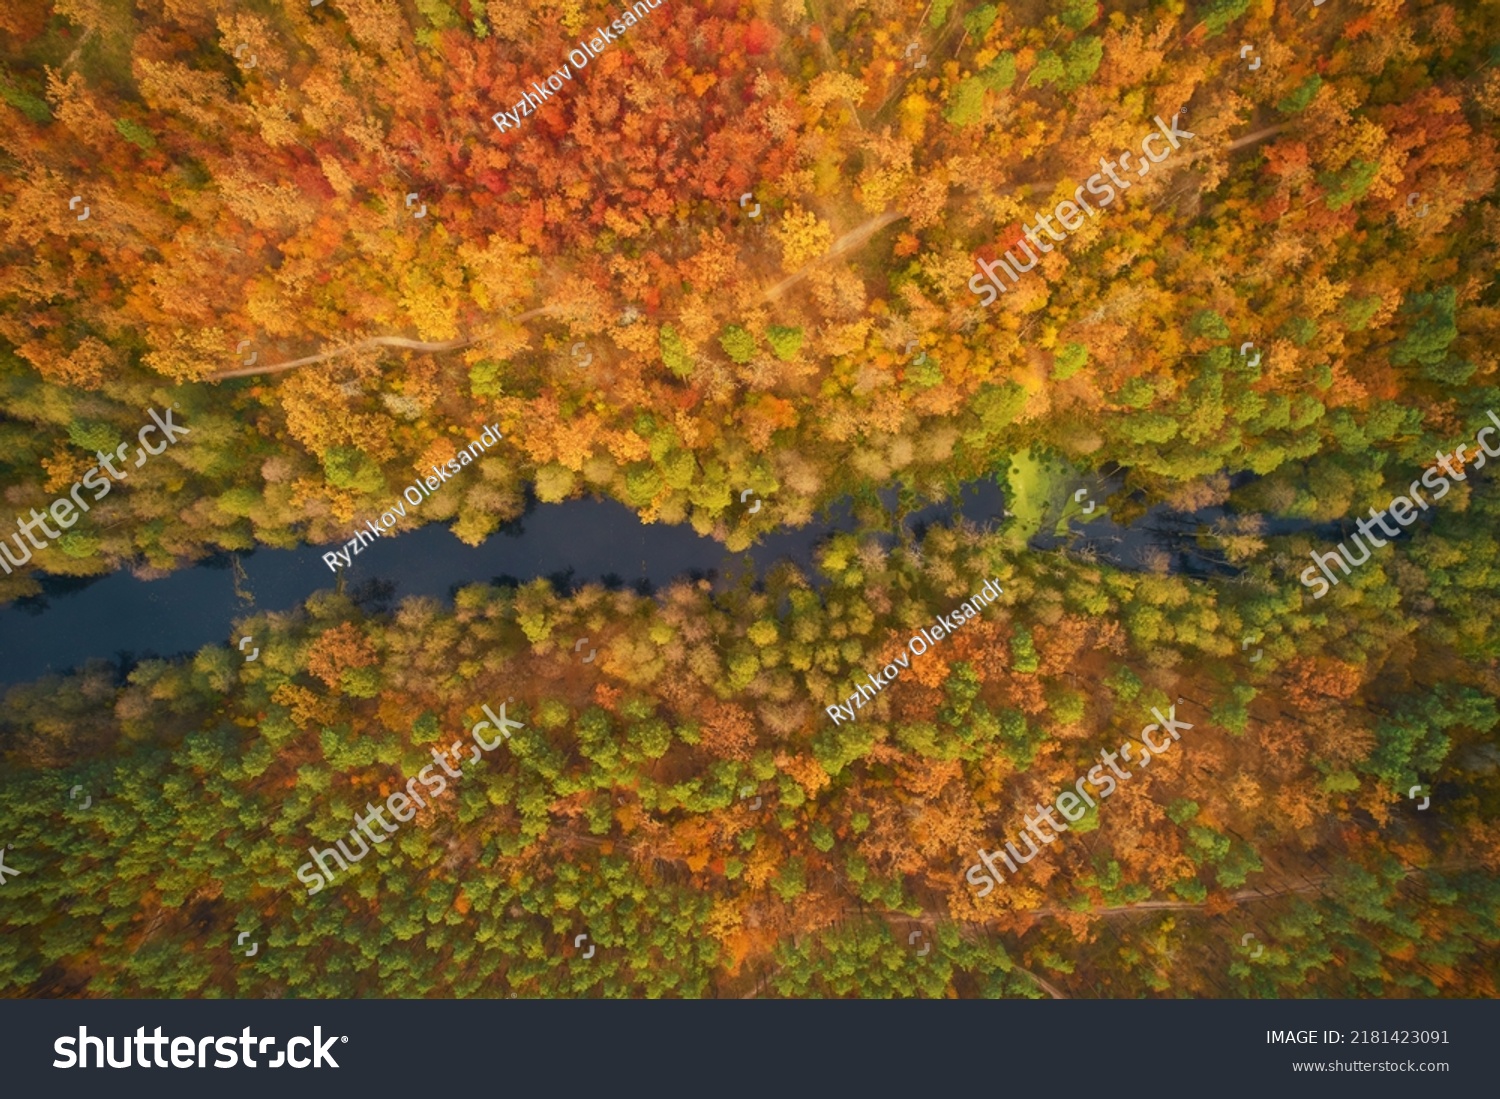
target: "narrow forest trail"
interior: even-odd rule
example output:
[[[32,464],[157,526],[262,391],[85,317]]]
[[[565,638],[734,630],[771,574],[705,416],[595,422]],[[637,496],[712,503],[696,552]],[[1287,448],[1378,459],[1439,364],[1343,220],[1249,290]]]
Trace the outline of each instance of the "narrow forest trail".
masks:
[[[242,377],[274,374],[306,365],[327,361],[363,350],[379,347],[390,347],[436,353],[460,349],[471,345],[483,337],[482,333],[447,341],[429,342],[394,336],[376,336],[322,353],[280,363],[242,368],[210,375],[203,381],[219,381]],[[509,323],[517,323],[538,316],[559,311],[559,306],[543,306],[509,318]]]
[[[327,361],[360,351],[381,347],[390,347],[434,353],[457,350],[471,345],[483,337],[482,333],[447,341],[427,342],[396,336],[377,336],[328,351],[280,363],[240,368],[213,374],[202,380],[213,382],[237,378],[274,374],[304,366]],[[760,301],[774,300],[792,286],[801,281],[819,264],[860,247],[881,229],[906,215],[899,211],[888,211],[869,219],[840,236],[826,253],[811,260],[796,272],[783,279],[762,293]],[[518,323],[539,316],[557,312],[559,306],[542,306],[509,318],[509,323]]]
[[[796,272],[786,277],[763,292],[760,297],[761,302],[774,300],[792,286],[801,281],[819,264],[861,247],[881,229],[907,215],[900,211],[892,210],[871,218],[840,236],[824,254],[811,260]]]
[[[1210,902],[1164,901],[1145,901],[1131,904],[1077,909],[1062,907],[1053,907],[1008,912],[1003,915],[1018,918],[1034,918],[1084,914],[1103,918],[1149,911],[1182,911],[1205,910]],[[1271,890],[1262,890],[1252,887],[1230,894],[1228,899],[1237,903],[1272,899],[1278,897],[1322,891],[1322,887],[1336,876],[1332,873],[1326,873],[1313,878],[1304,878],[1304,884]],[[1452,863],[1425,867],[1404,867],[1401,880],[1420,874],[1477,869],[1473,863]],[[929,927],[948,918],[946,913],[924,910],[920,916],[899,919],[892,922]],[[966,926],[982,927],[986,924],[963,921]]]
[[[1018,917],[1037,917],[1085,914],[1100,917],[1108,917],[1148,911],[1182,911],[1205,910],[1209,902],[1147,901],[1132,904],[1098,907],[1079,910],[1055,907],[1006,913]],[[1322,891],[1322,886],[1334,878],[1334,874],[1326,873],[1315,878],[1304,878],[1304,884],[1268,891],[1248,887],[1229,895],[1229,899],[1238,903]],[[894,918],[888,921],[890,925],[919,927],[930,931],[936,922],[948,921],[947,913],[924,911],[919,916]],[[1404,867],[1402,879],[1418,874],[1476,869],[1474,863],[1447,863],[1428,867]],[[1029,978],[1054,999],[1069,999],[1068,994],[1030,970],[1016,964],[1015,969]],[[757,998],[781,967],[776,966],[763,973],[748,992],[742,994],[741,999]],[[963,926],[983,929],[986,925],[963,921]]]
[[[1029,970],[1017,965],[1016,969],[1036,983],[1041,989],[1049,994],[1053,999],[1062,1000],[1068,999],[1068,996],[1053,985]]]
[[[379,347],[389,347],[433,353],[457,350],[471,345],[483,337],[482,333],[452,340],[431,342],[396,336],[377,336],[325,352],[275,364],[234,369],[213,374],[202,380],[213,382],[238,378],[273,374],[334,359],[363,350]],[[867,220],[844,233],[834,241],[830,249],[762,292],[759,301],[773,301],[807,277],[816,266],[861,248],[884,227],[908,215],[898,210],[889,210]],[[1279,133],[1288,128],[1286,123],[1259,130],[1230,142],[1225,150],[1231,152]],[[558,306],[544,306],[521,313],[509,320],[511,324],[559,311]],[[1211,154],[1212,150],[1203,150],[1193,158]],[[1046,187],[1048,184],[1031,184],[1030,187]]]
[[[1289,124],[1282,123],[1262,129],[1234,140],[1227,147],[1227,151],[1233,151],[1287,130]]]
[[[902,211],[892,210],[871,218],[840,236],[826,253],[810,261],[796,272],[783,279],[762,293],[760,301],[769,301],[779,297],[788,289],[805,278],[815,266],[855,250],[867,243],[874,235],[886,226],[906,216]],[[1224,151],[1231,152],[1255,143],[1288,129],[1285,123],[1259,130],[1236,139],[1228,144]],[[1024,185],[1033,189],[1056,187],[1056,181],[1052,183],[1036,183]],[[1204,150],[1199,156],[1212,154],[1213,150]]]
[[[216,381],[267,374],[274,374],[301,366],[326,361],[359,351],[383,346],[430,352],[443,352],[468,346],[474,342],[473,337],[439,342],[427,342],[392,336],[378,336],[326,352],[264,367],[255,366],[222,372],[210,376],[206,381]]]

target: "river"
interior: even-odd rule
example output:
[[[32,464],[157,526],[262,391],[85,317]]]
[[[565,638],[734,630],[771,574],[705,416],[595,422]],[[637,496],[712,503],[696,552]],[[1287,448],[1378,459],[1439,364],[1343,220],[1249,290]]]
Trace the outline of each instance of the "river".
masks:
[[[476,548],[464,545],[439,523],[378,540],[341,570],[348,592],[377,607],[407,596],[427,595],[449,601],[455,588],[475,582],[523,583],[544,576],[563,586],[597,582],[652,592],[679,578],[706,578],[721,583],[749,569],[759,578],[778,562],[789,561],[811,574],[816,547],[832,534],[859,529],[850,500],[836,501],[818,520],[802,528],[773,532],[739,555],[684,525],[644,524],[625,506],[610,500],[578,499],[558,504],[534,504]],[[338,583],[320,556],[336,546],[306,546],[291,550],[259,549],[249,553],[217,556],[157,579],[139,579],[127,570],[85,580],[44,576],[44,593],[0,608],[0,685],[25,682],[103,657],[127,669],[140,659],[188,654],[210,643],[237,643],[232,622],[257,612],[293,610],[314,593]],[[1148,549],[1166,552],[1170,570],[1200,576],[1232,572],[1195,550],[1189,532],[1223,513],[1217,509],[1181,516],[1156,507],[1126,529],[1106,517],[1075,525],[1077,537],[1103,560],[1128,569],[1143,569]],[[919,536],[926,525],[951,522],[958,514],[983,528],[996,526],[1005,514],[1002,489],[986,479],[963,486],[957,500],[929,506],[905,516],[905,525]],[[1064,540],[1049,534],[1030,541],[1035,550],[1056,549]],[[886,532],[881,537],[893,545],[896,535]],[[892,507],[894,492],[881,496]]]

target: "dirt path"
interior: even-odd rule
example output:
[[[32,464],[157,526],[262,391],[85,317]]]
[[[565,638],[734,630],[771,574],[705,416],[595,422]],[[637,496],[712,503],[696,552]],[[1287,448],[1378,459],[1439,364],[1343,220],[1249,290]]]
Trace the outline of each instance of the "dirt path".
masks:
[[[1227,147],[1228,151],[1233,151],[1266,138],[1282,132],[1287,129],[1289,124],[1278,124],[1249,134],[1234,140]]]
[[[1053,999],[1062,1000],[1070,998],[1054,986],[1036,974],[1016,964],[1015,968],[1034,982],[1044,991],[1048,993]]]
[[[861,246],[882,228],[906,216],[902,211],[888,211],[870,219],[840,236],[833,244],[829,251],[809,262],[796,272],[783,279],[762,293],[760,301],[767,301],[775,299],[792,286],[804,279],[816,265],[840,256]]]
[[[363,350],[379,347],[391,347],[435,353],[459,349],[473,344],[482,337],[481,333],[476,335],[447,341],[429,342],[394,336],[377,336],[322,353],[280,363],[249,367],[221,372],[210,376],[204,381],[220,381],[234,378],[273,374],[303,366],[326,361]],[[558,306],[544,306],[518,315],[510,319],[511,323],[518,323],[527,319],[558,311]]]
[[[906,215],[899,211],[889,211],[870,219],[840,236],[834,243],[830,250],[764,291],[761,296],[762,301],[773,300],[805,278],[817,264],[839,257],[862,246],[881,229]],[[1226,150],[1231,152],[1277,134],[1288,128],[1285,123],[1259,130],[1230,142]],[[1045,190],[1057,184],[1029,183],[1030,188]],[[1214,150],[1204,150],[1203,155],[1211,155]]]
[[[394,336],[377,336],[325,352],[280,363],[234,369],[210,375],[205,381],[221,381],[235,378],[274,374],[303,366],[327,361],[353,353],[378,347],[390,347],[434,353],[460,349],[471,345],[481,338],[482,334],[447,341],[429,342]],[[840,257],[861,247],[883,228],[907,215],[899,211],[892,210],[871,218],[841,235],[826,253],[810,261],[796,272],[784,278],[764,291],[759,299],[764,302],[774,300],[807,277],[816,265]],[[1277,134],[1288,128],[1286,123],[1259,130],[1230,142],[1226,149],[1231,152]],[[510,320],[515,323],[557,311],[557,306],[544,306],[520,314]],[[1029,186],[1047,188],[1048,184],[1033,184]],[[1211,150],[1205,150],[1198,155],[1211,155]]]
[[[1206,909],[1208,902],[1164,901],[1145,901],[1132,904],[1075,910],[1071,908],[1055,907],[1009,912],[1003,915],[1018,917],[1036,917],[1085,914],[1104,918],[1146,911],[1185,911]],[[1229,895],[1229,899],[1236,902],[1250,902],[1318,891],[1336,875],[1329,873],[1305,879],[1303,884],[1278,889],[1264,890],[1252,888],[1243,889]],[[1423,867],[1404,867],[1403,879],[1417,874],[1458,871],[1475,868],[1471,863],[1454,863]],[[934,921],[948,919],[945,913],[924,911],[920,917],[909,917],[908,921],[926,926]]]

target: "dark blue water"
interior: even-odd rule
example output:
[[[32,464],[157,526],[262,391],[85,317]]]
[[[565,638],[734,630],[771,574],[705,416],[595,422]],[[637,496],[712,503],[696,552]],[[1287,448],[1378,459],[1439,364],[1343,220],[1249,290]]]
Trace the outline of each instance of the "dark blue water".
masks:
[[[544,577],[562,591],[593,582],[650,593],[680,578],[703,578],[722,586],[746,575],[761,579],[779,562],[791,562],[812,577],[816,548],[834,533],[862,530],[892,546],[898,535],[861,524],[849,499],[834,503],[815,523],[766,535],[746,552],[735,554],[685,525],[644,524],[630,509],[614,501],[581,499],[558,504],[531,505],[521,518],[504,526],[478,547],[467,547],[438,523],[375,541],[335,575],[321,557],[342,544],[219,556],[159,579],[143,580],[123,571],[93,580],[43,577],[44,594],[0,608],[0,685],[26,682],[103,658],[127,668],[142,658],[178,656],[211,644],[235,644],[241,635],[234,624],[256,613],[293,610],[314,593],[343,583],[346,592],[371,610],[383,610],[406,596],[430,596],[449,601],[455,589],[473,583],[521,584]],[[1066,536],[1054,535],[1048,522],[1030,544],[1035,550],[1087,549],[1099,560],[1130,571],[1156,568],[1200,578],[1231,576],[1240,571],[1197,547],[1196,531],[1228,514],[1221,508],[1206,508],[1188,515],[1157,505],[1125,528],[1106,516],[1085,523],[1079,516]],[[963,519],[987,530],[1003,523],[1005,500],[997,483],[985,479],[963,486],[955,499],[905,514],[901,527],[919,541],[927,526]],[[1268,520],[1264,533],[1278,535],[1314,526],[1302,520]],[[879,500],[888,513],[896,512],[896,492],[883,491]],[[1099,499],[1120,486],[1118,476],[1099,484]]]
[[[477,547],[466,546],[438,523],[375,541],[338,572],[351,595],[380,607],[405,597],[423,595],[449,599],[455,587],[484,582],[523,583],[544,576],[561,588],[591,583],[634,587],[646,594],[684,576],[719,581],[748,572],[761,577],[776,563],[789,560],[810,574],[817,545],[834,533],[859,529],[850,501],[835,503],[818,523],[766,535],[746,552],[735,554],[685,525],[644,524],[629,508],[612,501],[582,499],[534,506]],[[335,587],[339,581],[320,556],[342,544],[217,557],[159,579],[141,580],[124,571],[88,581],[45,577],[43,595],[0,608],[0,683],[13,684],[72,669],[95,657],[130,663],[149,656],[174,656],[217,643],[236,644],[240,635],[233,623],[254,613],[295,609],[316,591]],[[962,489],[958,501],[933,505],[908,516],[905,524],[919,534],[925,524],[951,521],[959,514],[981,526],[1000,519],[1002,492],[993,482],[976,482]]]

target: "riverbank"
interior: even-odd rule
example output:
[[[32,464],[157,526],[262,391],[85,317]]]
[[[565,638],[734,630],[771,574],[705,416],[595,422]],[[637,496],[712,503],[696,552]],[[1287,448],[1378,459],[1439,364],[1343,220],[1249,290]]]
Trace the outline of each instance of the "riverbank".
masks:
[[[769,534],[741,554],[685,525],[644,524],[628,507],[611,500],[577,499],[558,504],[536,504],[475,548],[466,545],[437,523],[382,539],[366,548],[339,576],[344,588],[360,600],[390,601],[419,595],[448,601],[454,588],[487,581],[519,585],[541,577],[562,588],[595,583],[650,592],[681,578],[716,580],[750,569],[759,578],[783,560],[811,574],[817,545],[832,535],[862,529],[850,499],[835,502],[820,522]],[[156,579],[142,580],[124,571],[89,580],[44,576],[44,594],[0,608],[0,684],[9,685],[67,671],[92,659],[134,660],[191,653],[208,644],[239,641],[230,635],[233,622],[256,612],[291,610],[331,584],[320,556],[327,547],[305,546],[292,550],[261,549],[247,554],[222,555]],[[1001,490],[992,482],[976,482],[961,489],[959,501],[930,505],[904,517],[915,530],[961,516],[975,523],[991,522],[1001,513]]]

